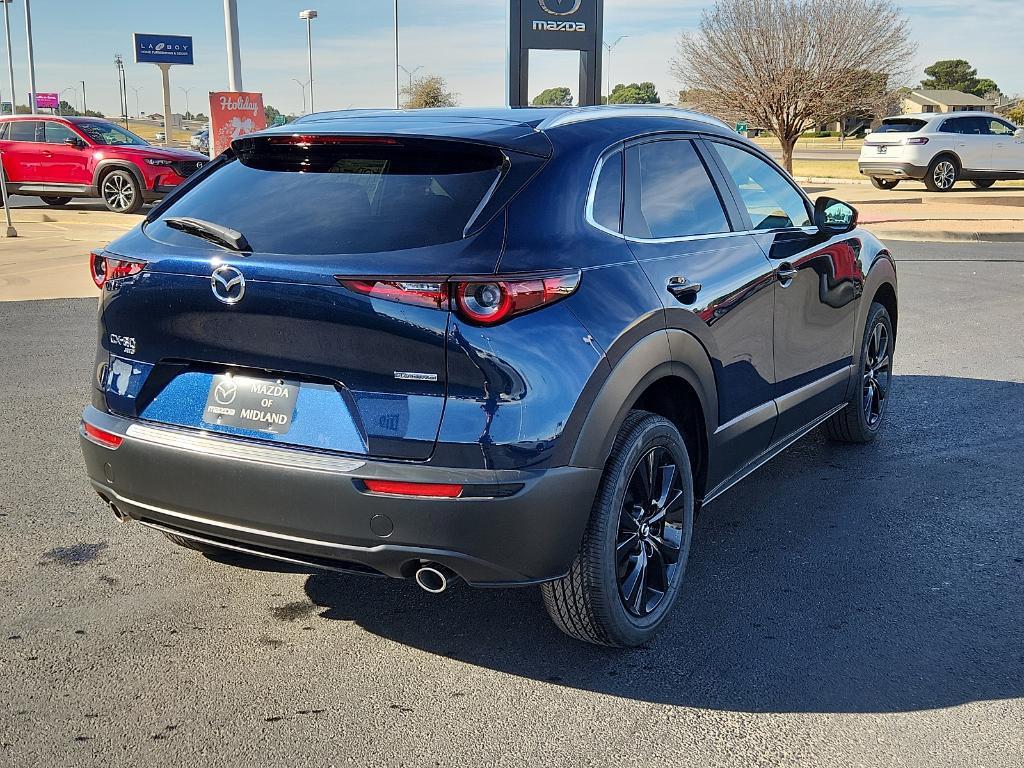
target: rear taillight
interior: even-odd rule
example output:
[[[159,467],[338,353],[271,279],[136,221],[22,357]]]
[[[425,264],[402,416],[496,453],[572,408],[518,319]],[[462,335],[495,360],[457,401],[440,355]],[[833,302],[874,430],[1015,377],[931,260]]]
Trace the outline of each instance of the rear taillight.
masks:
[[[513,317],[553,303],[572,294],[578,287],[580,280],[579,270],[554,274],[517,276],[513,279],[493,279],[452,277],[446,281],[423,281],[391,279],[350,279],[338,276],[339,283],[356,293],[374,298],[439,309],[453,309],[463,319],[470,323],[482,325],[494,325]]]
[[[926,137],[915,137],[911,138],[907,138],[905,143],[908,145],[923,145],[928,143],[929,139]]]
[[[90,252],[90,273],[94,283],[98,288],[103,288],[107,281],[128,277],[138,274],[146,267],[145,262],[141,262],[123,259],[108,258],[99,252]]]
[[[87,439],[97,444],[110,449],[115,449],[119,447],[123,441],[123,437],[114,433],[106,431],[86,422],[83,422],[83,430]]]

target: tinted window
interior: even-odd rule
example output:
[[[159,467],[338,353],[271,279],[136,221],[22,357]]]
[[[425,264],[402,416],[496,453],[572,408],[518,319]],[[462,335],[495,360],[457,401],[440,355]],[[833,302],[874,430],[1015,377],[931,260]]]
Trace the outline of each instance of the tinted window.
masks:
[[[69,139],[78,139],[79,137],[69,128],[63,124],[52,122],[44,122],[44,135],[46,143],[56,144],[60,144]]]
[[[595,189],[592,213],[594,222],[607,229],[617,232],[621,232],[622,182],[622,152],[617,152],[607,158],[603,165]]]
[[[741,200],[749,215],[754,229],[770,229],[807,226],[812,223],[803,198],[789,181],[775,168],[749,152],[730,145],[715,143],[713,144],[739,190]]]
[[[965,135],[983,135],[988,133],[988,119],[976,117],[964,117],[946,120],[941,128],[941,132],[954,133]]]
[[[19,120],[11,123],[9,140],[14,141],[34,142],[43,140],[42,133],[42,123],[39,121]]]
[[[374,253],[427,246],[461,239],[477,208],[501,173],[504,157],[496,150],[447,143],[403,141],[401,146],[340,144],[303,144],[269,145],[266,140],[245,141],[235,158],[172,203],[162,215],[201,218],[242,232],[256,251],[285,254]]]
[[[918,119],[889,119],[885,121],[876,129],[871,133],[912,133],[918,131],[926,125],[926,121]]]
[[[683,140],[653,141],[627,151],[627,175],[623,227],[624,234],[638,238],[666,238],[726,232],[730,229],[721,202],[704,166],[691,142]]]
[[[83,132],[94,142],[98,144],[114,146],[130,145],[135,146],[147,146],[147,142],[129,131],[106,121],[78,122],[78,128]]]

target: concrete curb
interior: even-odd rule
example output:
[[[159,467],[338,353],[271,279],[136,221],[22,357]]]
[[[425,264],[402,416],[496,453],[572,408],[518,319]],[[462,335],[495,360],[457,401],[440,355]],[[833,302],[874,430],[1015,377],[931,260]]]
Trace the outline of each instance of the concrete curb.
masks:
[[[889,239],[922,242],[949,242],[953,243],[970,242],[1024,242],[1024,232],[999,232],[939,230],[927,231],[873,226],[865,223],[865,228],[880,239]]]

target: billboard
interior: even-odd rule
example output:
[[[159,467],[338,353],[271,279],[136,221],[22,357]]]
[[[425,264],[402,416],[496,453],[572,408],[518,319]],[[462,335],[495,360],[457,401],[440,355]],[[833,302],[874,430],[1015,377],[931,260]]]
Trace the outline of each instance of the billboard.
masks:
[[[210,108],[210,153],[212,158],[226,149],[234,139],[263,129],[267,127],[262,94],[254,92],[209,92]]]
[[[182,65],[193,65],[193,44],[191,36],[166,35],[153,34],[133,33],[134,58],[136,63],[148,63]]]
[[[57,109],[59,106],[59,95],[55,92],[36,92],[36,108],[42,108]],[[28,100],[31,100],[31,94],[28,95]]]

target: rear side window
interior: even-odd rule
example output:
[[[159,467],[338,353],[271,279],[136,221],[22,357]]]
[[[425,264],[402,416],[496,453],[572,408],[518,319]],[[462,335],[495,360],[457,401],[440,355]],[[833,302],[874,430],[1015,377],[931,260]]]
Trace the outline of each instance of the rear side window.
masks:
[[[12,121],[8,138],[12,141],[33,142],[43,142],[42,122],[31,120],[19,120],[17,121]]]
[[[333,142],[301,144],[283,136],[275,143],[265,137],[241,142],[235,158],[172,203],[159,218],[187,216],[207,220],[242,232],[255,251],[284,254],[373,253],[409,249],[459,240],[503,172],[504,156],[499,150],[452,142],[390,142],[336,137]]]
[[[923,120],[917,119],[892,119],[885,121],[876,129],[871,133],[911,133],[916,132],[923,128],[927,123]]]
[[[603,227],[614,232],[621,232],[622,198],[622,151],[617,151],[606,159],[602,166],[599,178],[595,187],[593,202],[592,215],[594,222]]]
[[[803,198],[789,181],[777,170],[766,162],[751,153],[734,146],[715,142],[714,146],[738,189],[742,203],[746,209],[755,230],[803,227],[811,224],[809,213]]]
[[[687,140],[660,140],[628,148],[626,156],[627,171],[622,231],[628,236],[642,239],[659,239],[728,232],[730,228],[722,203],[708,173],[691,142]]]

